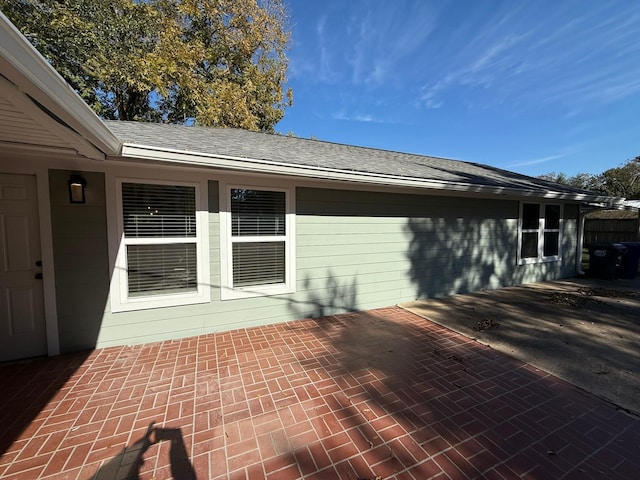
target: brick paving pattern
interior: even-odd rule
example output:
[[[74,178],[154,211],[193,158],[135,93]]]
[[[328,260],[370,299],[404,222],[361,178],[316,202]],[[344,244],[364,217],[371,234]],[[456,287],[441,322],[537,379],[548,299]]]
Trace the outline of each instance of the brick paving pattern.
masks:
[[[401,309],[395,307],[131,347],[120,347],[0,366],[0,479],[223,479],[457,479],[640,478],[640,421],[574,386]]]

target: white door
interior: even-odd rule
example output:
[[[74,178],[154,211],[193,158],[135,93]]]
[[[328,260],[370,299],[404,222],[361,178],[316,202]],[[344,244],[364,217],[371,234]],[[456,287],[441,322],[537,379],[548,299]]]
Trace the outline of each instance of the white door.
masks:
[[[46,328],[44,315],[41,258],[37,200],[36,177],[28,175],[0,174],[0,361],[5,361],[47,354]]]

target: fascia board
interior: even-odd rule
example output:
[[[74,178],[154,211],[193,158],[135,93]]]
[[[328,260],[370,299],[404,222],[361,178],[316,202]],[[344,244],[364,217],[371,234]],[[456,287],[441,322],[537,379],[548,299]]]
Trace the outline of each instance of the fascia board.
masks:
[[[261,174],[272,174],[286,176],[311,178],[315,179],[363,183],[384,186],[406,187],[417,188],[434,191],[486,195],[498,195],[585,202],[617,203],[620,199],[604,196],[550,191],[544,192],[531,189],[503,187],[456,182],[447,182],[414,177],[395,176],[369,172],[332,169],[317,166],[288,164],[263,160],[169,149],[129,143],[125,143],[122,148],[121,158],[137,159],[163,162]]]
[[[3,75],[20,90],[38,102],[67,124],[71,129],[94,145],[105,154],[116,154],[120,151],[121,142],[83,100],[28,41],[1,11],[0,14],[0,59],[5,60],[0,66]]]

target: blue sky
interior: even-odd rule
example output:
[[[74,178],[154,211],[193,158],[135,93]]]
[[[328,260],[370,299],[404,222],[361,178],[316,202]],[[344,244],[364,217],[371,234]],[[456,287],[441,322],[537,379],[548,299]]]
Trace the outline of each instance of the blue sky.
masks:
[[[288,83],[294,93],[294,103],[275,130],[308,138],[478,162],[530,175],[556,171],[572,175],[579,172],[600,173],[640,154],[640,1],[602,0],[284,0],[290,10],[292,34]]]

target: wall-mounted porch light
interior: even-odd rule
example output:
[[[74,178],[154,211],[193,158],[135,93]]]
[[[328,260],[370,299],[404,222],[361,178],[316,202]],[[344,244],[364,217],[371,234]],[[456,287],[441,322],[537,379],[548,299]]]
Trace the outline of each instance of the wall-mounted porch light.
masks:
[[[87,184],[86,179],[79,175],[74,174],[69,177],[68,185],[69,193],[69,197],[70,203],[83,204],[86,202],[85,193],[85,188]]]

